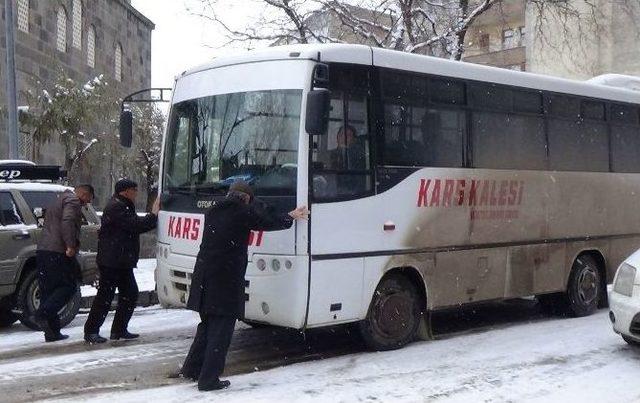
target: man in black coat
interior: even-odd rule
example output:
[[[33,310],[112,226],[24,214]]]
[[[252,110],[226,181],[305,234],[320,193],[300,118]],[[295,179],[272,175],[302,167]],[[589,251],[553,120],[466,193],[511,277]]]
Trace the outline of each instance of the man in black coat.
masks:
[[[138,289],[133,270],[137,265],[139,257],[140,242],[139,238],[140,234],[154,229],[157,224],[157,216],[159,209],[158,201],[153,205],[152,212],[143,217],[137,215],[134,204],[138,191],[136,183],[128,179],[120,179],[115,186],[115,194],[107,204],[103,212],[99,234],[97,260],[100,276],[97,294],[92,304],[90,312],[84,327],[85,341],[92,343],[106,343],[106,338],[99,336],[99,330],[107,315],[117,288],[119,292],[118,305],[111,328],[110,338],[113,340],[138,338],[138,334],[130,333],[127,328],[136,305],[138,294]]]
[[[228,195],[225,199],[214,204],[206,213],[202,243],[197,258],[192,278],[187,308],[200,313],[201,321],[197,328],[196,335],[182,368],[182,376],[198,380],[198,388],[202,391],[222,389],[230,385],[229,381],[222,381],[218,378],[223,372],[227,351],[230,344],[236,320],[244,314],[244,285],[246,268],[248,259],[247,253],[250,230],[275,231],[291,227],[294,219],[305,219],[308,215],[307,207],[300,207],[287,214],[278,215],[270,214],[257,208],[255,203],[250,203],[253,197],[252,189],[245,182],[239,181],[231,185]]]

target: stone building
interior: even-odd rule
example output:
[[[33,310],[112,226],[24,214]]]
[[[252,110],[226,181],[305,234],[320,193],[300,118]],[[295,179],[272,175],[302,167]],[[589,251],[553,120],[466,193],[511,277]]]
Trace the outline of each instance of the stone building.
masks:
[[[466,47],[463,60],[469,62],[488,65],[522,71],[527,70],[527,62],[526,45],[525,0],[506,0],[502,5],[496,6],[479,16],[466,34]]]
[[[578,0],[569,0],[567,5],[573,12],[565,16],[549,7],[542,11],[523,0],[505,0],[500,6],[496,6],[478,18],[467,34],[467,46],[463,59],[464,61],[567,78],[582,80],[609,73],[640,75],[640,0],[596,0],[589,2]]]
[[[16,0],[14,8],[16,79],[19,106],[25,103],[24,91],[30,90],[40,91],[35,82],[50,83],[56,79],[60,69],[64,69],[67,75],[75,81],[82,83],[101,75],[118,94],[122,96],[139,89],[151,87],[151,33],[155,25],[132,6],[129,0]],[[89,180],[96,186],[99,196],[96,204],[100,205],[108,197],[114,179],[109,176],[111,155],[83,162],[81,180]],[[21,132],[19,144],[21,157],[45,164],[62,164],[64,153],[62,147],[54,141],[41,146],[35,151],[31,139]],[[0,48],[2,52],[0,64],[0,108],[6,111],[6,64],[5,25],[0,28]],[[8,151],[8,140],[6,130],[6,117],[4,113],[0,119],[0,158],[6,158]],[[2,24],[6,23],[4,2],[0,2],[2,13]],[[117,131],[117,124],[100,130],[103,131]]]

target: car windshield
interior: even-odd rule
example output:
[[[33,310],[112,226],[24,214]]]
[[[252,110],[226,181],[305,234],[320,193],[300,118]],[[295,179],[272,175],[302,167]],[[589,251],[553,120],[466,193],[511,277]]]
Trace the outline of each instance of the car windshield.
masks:
[[[251,184],[257,195],[269,195],[286,196],[295,195],[297,170],[297,154],[302,90],[270,90],[225,94],[184,101],[174,105],[170,115],[165,154],[163,186],[169,192],[199,191],[212,194],[223,193],[234,180],[241,179]]]

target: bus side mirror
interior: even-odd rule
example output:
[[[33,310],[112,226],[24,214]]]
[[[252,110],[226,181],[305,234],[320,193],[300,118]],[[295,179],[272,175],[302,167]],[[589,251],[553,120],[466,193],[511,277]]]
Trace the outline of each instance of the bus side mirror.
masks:
[[[309,135],[324,135],[327,133],[330,109],[330,90],[321,88],[319,89],[315,89],[310,91],[307,96],[305,129]]]
[[[130,148],[132,144],[132,112],[129,110],[123,110],[121,113],[119,127],[120,143],[123,147]]]

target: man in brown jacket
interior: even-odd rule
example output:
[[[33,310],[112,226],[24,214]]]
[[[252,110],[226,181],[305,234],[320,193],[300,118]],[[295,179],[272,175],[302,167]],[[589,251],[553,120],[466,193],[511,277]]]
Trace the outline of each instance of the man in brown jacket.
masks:
[[[80,234],[82,219],[82,206],[91,202],[94,196],[94,188],[90,185],[79,185],[73,191],[66,191],[60,194],[55,202],[46,209],[44,224],[36,256],[40,290],[40,305],[35,315],[35,320],[44,332],[46,342],[52,342],[69,338],[60,333],[60,321],[58,313],[70,300],[77,290],[75,267],[77,263],[75,257],[80,245]]]

